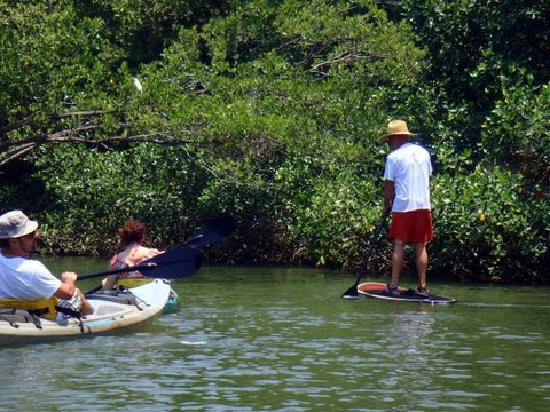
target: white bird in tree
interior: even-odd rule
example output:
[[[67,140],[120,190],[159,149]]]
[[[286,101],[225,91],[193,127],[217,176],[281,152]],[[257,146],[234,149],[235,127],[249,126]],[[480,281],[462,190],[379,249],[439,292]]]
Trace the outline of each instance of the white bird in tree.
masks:
[[[139,79],[135,77],[132,77],[133,83],[136,88],[140,93],[141,91],[142,93],[143,89],[142,85]]]

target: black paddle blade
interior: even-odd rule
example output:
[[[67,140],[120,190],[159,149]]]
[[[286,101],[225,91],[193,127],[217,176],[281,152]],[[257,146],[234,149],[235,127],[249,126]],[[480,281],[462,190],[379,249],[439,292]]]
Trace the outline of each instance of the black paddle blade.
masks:
[[[175,279],[192,276],[198,271],[202,264],[202,251],[192,248],[179,246],[171,249],[153,258],[143,262],[139,265],[141,274],[147,277],[170,279]],[[148,265],[151,267],[141,268]]]
[[[217,243],[223,240],[227,237],[234,231],[235,227],[234,219],[230,216],[223,216],[207,222],[193,232],[191,236],[187,239],[186,244],[198,246]]]
[[[341,295],[341,298],[348,299],[358,299],[359,295],[357,288],[357,285],[353,285],[345,292]]]

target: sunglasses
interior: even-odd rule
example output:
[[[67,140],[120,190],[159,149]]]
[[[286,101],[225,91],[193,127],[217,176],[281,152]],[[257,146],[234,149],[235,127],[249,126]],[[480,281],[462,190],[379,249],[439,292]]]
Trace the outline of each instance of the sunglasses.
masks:
[[[36,230],[28,234],[23,236],[23,237],[27,238],[36,239],[39,237],[39,233],[38,230]]]

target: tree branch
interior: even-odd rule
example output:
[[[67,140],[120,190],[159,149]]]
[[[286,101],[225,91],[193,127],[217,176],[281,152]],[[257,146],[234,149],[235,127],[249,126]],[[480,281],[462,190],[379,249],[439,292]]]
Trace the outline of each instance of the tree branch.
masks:
[[[217,144],[221,142],[212,141],[202,142],[194,140],[184,140],[169,134],[161,133],[156,133],[142,134],[130,136],[110,136],[96,139],[79,133],[75,134],[75,131],[81,132],[94,128],[98,126],[85,126],[77,129],[67,129],[50,135],[46,134],[37,135],[23,140],[6,142],[0,142],[0,167],[24,155],[30,151],[41,145],[48,144],[73,144],[84,143],[99,146],[111,143],[151,143],[169,145],[181,145],[192,144],[196,146],[203,146]]]
[[[0,157],[5,157],[0,160],[0,167],[19,157],[23,156],[24,154],[32,150],[36,147],[36,143],[29,143],[22,145],[13,149],[9,150],[2,155]]]
[[[95,137],[93,132],[98,130],[102,126],[93,120],[105,113],[101,110],[83,111],[51,114],[48,119],[53,121],[70,118],[76,119],[83,118],[89,118],[80,125],[62,125],[63,129],[54,133],[44,133],[22,138],[9,140],[0,140],[0,167],[14,160],[23,156],[40,145],[49,144],[77,144],[82,143],[99,146],[128,142],[137,143],[151,143],[169,145],[182,145],[191,144],[196,146],[222,144],[220,139],[213,138],[206,141],[198,141],[191,138],[201,136],[201,130],[193,127],[182,130],[182,134],[187,134],[190,138],[186,139],[161,132],[157,132],[127,136],[121,135]],[[0,128],[0,134],[30,125],[36,119],[30,116]],[[132,129],[132,124],[121,123],[117,126],[122,130]]]
[[[59,120],[67,118],[84,117],[94,117],[99,116],[104,114],[104,111],[100,110],[92,110],[88,111],[80,111],[74,112],[60,113],[60,112],[51,114],[48,118],[50,120]],[[15,121],[5,126],[0,127],[0,134],[6,134],[7,132],[21,128],[30,124],[34,121],[34,116],[31,115],[20,120]]]
[[[379,55],[369,54],[365,55],[359,54],[353,54],[347,51],[339,54],[334,57],[334,59],[316,64],[308,71],[313,72],[318,72],[322,68],[336,64],[344,62],[350,62],[355,61],[361,59],[372,60],[370,61],[377,60],[381,60],[390,56],[386,55]]]

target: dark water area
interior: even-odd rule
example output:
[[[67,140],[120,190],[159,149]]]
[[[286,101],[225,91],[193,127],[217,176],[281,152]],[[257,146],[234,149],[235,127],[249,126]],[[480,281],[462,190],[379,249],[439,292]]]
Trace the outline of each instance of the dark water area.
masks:
[[[134,332],[47,344],[24,345],[0,348],[1,386],[0,410],[75,411],[177,410],[194,411],[475,411],[547,411],[550,398],[550,288],[470,285],[455,283],[431,283],[431,291],[458,299],[456,304],[444,306],[362,299],[357,301],[342,300],[340,296],[353,282],[353,277],[346,273],[309,269],[204,267],[194,277],[176,281],[173,286],[183,300],[180,313],[163,316]],[[71,268],[82,274],[104,269],[107,262],[89,259],[50,259],[46,263],[54,273]],[[92,288],[98,281],[90,280],[81,283],[82,289]]]

